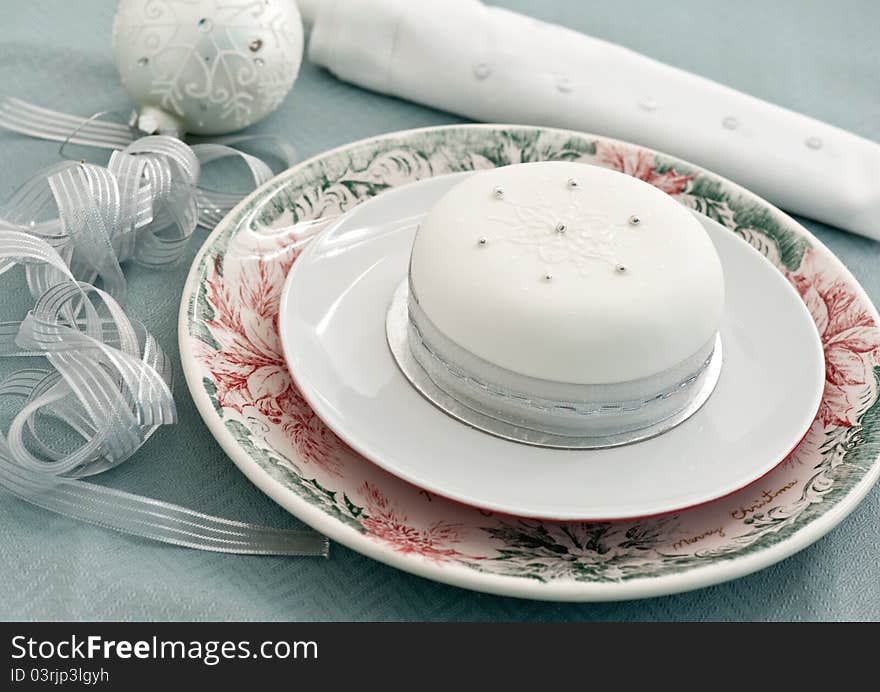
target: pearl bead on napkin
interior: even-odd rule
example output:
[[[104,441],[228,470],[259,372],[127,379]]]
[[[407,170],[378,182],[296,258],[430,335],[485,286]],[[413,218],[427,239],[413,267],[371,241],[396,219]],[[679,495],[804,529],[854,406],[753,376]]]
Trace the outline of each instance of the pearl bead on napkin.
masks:
[[[880,145],[833,126],[785,109],[599,39],[473,0],[300,0],[302,15],[313,24],[308,57],[347,82],[483,121],[523,123],[590,131],[643,144],[687,159],[726,176],[789,211],[880,240]]]

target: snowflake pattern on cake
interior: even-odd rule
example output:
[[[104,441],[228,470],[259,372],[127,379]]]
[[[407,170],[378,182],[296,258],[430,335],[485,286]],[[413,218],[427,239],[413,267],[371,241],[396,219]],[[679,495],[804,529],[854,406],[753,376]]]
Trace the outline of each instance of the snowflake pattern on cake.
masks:
[[[540,260],[549,265],[571,263],[584,275],[594,268],[597,261],[612,266],[621,264],[615,247],[617,234],[626,231],[630,224],[627,219],[611,218],[608,213],[601,210],[608,205],[601,204],[594,190],[589,198],[578,185],[570,185],[568,202],[560,205],[547,200],[540,190],[536,191],[537,202],[533,204],[523,204],[504,196],[499,201],[507,212],[502,216],[489,217],[491,221],[501,224],[505,231],[497,237],[518,245],[538,256]]]

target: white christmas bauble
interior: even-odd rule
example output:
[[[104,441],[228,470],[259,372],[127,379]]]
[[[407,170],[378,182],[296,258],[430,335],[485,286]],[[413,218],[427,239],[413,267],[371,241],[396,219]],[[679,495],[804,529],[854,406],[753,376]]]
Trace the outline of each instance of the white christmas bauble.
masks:
[[[278,107],[294,83],[302,60],[303,34],[301,19],[295,0],[120,0],[113,28],[113,49],[123,84],[139,108],[137,123],[146,132],[216,135],[241,129],[261,119]]]

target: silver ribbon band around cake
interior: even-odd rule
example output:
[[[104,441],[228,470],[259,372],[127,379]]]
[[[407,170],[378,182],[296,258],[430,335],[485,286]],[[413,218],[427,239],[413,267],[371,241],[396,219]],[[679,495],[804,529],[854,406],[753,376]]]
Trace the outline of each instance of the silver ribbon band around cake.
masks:
[[[387,317],[387,335],[390,348],[403,373],[424,396],[447,413],[476,428],[507,439],[542,446],[565,448],[600,448],[629,443],[657,435],[686,420],[709,398],[720,376],[722,353],[720,337],[716,335],[694,354],[674,367],[653,376],[619,383],[586,385],[557,382],[526,376],[495,365],[456,344],[440,332],[423,311],[407,280],[395,292]]]

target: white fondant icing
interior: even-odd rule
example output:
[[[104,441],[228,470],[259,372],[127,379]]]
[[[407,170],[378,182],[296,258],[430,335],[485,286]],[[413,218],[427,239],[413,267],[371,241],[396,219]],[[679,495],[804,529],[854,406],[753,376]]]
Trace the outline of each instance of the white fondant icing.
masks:
[[[476,173],[455,187],[434,205],[418,231],[412,252],[411,285],[424,313],[447,338],[494,365],[531,377],[578,384],[614,383],[648,377],[678,365],[703,348],[718,330],[724,300],[723,270],[713,244],[695,217],[665,193],[635,178],[594,166],[569,162],[542,162],[509,166]]]

